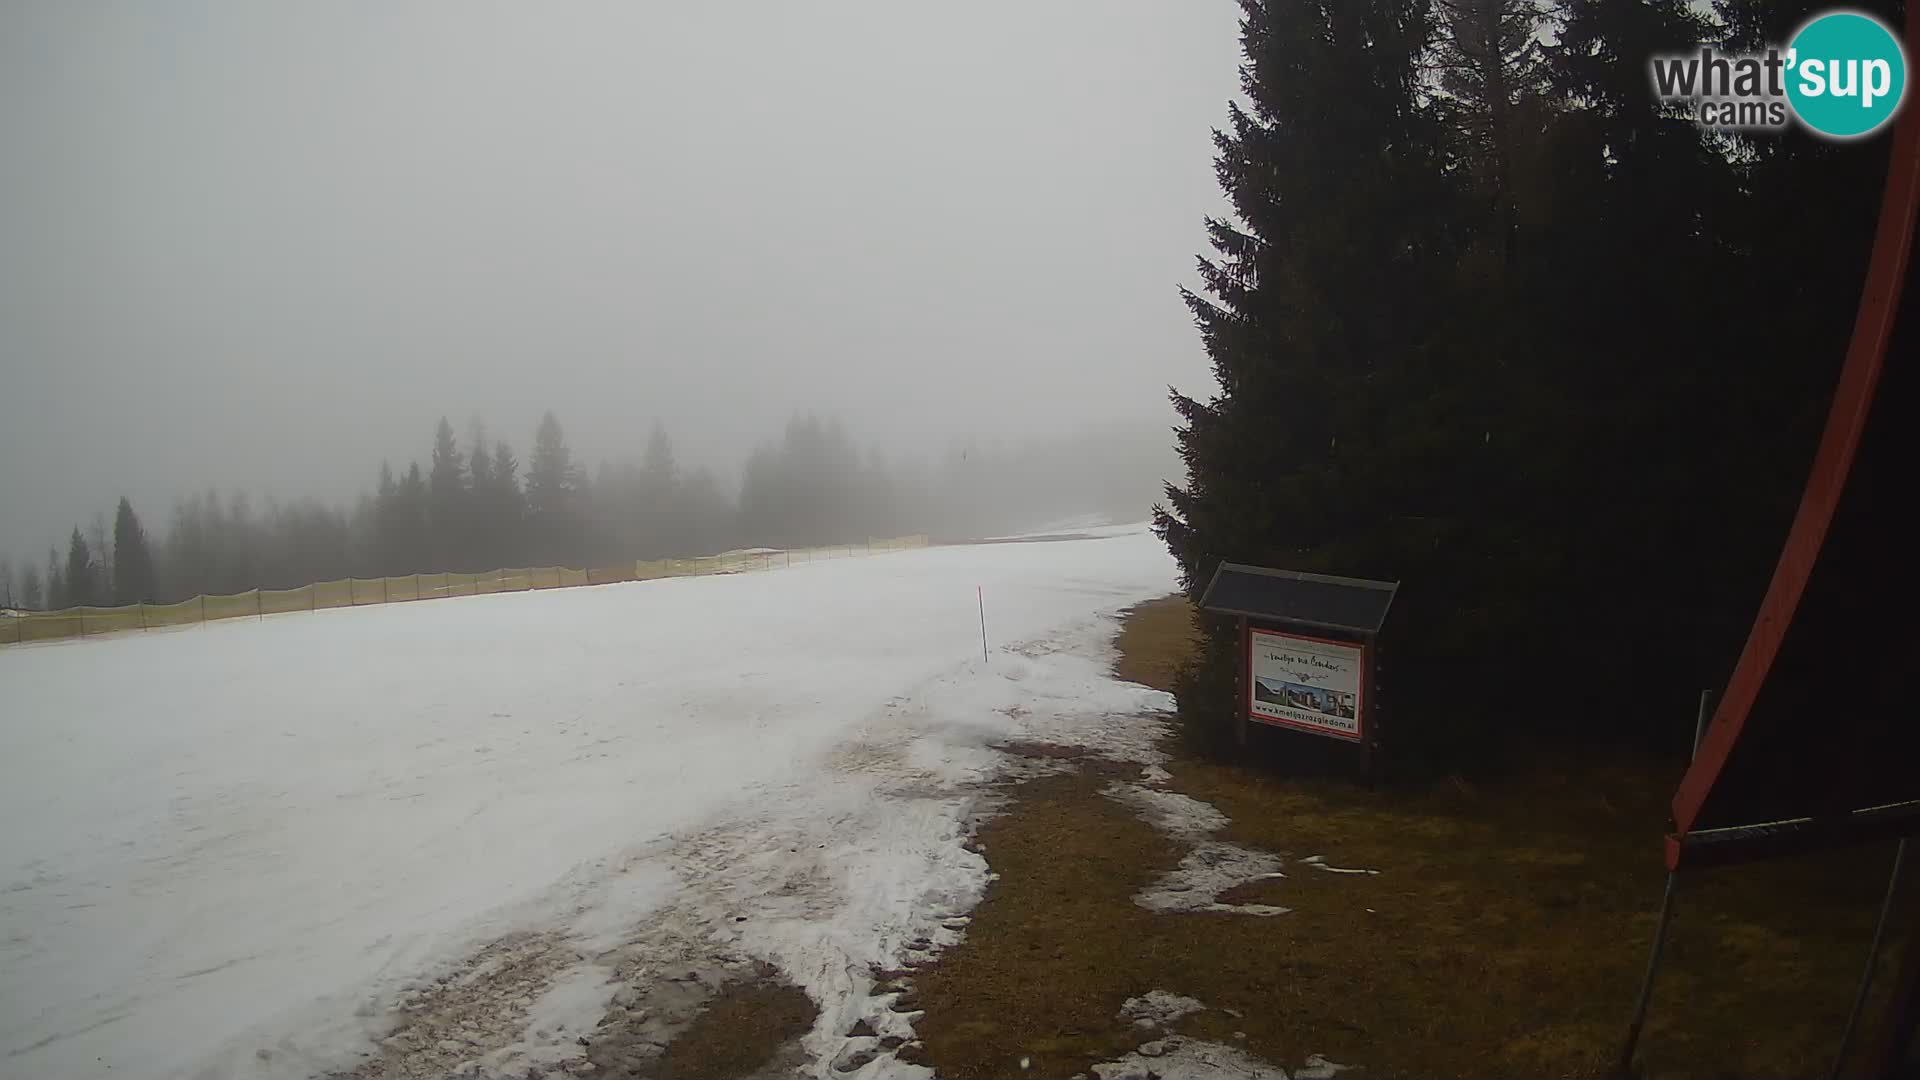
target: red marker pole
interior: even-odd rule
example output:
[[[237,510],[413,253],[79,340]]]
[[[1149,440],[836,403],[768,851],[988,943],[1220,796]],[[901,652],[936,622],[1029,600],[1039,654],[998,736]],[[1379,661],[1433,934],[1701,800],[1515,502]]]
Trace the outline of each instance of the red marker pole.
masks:
[[[977,600],[979,607],[982,638],[982,649],[983,663],[988,662],[988,651],[987,636],[984,618],[984,603],[982,586],[976,585]]]

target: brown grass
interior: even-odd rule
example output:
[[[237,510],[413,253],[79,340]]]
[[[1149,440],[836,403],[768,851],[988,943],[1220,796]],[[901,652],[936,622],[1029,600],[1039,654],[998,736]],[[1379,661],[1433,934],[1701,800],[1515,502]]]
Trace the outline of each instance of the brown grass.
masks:
[[[1180,848],[1097,792],[1104,781],[1086,773],[1023,784],[1015,809],[981,830],[988,859],[998,874],[963,943],[915,978],[926,1058],[950,1078],[1017,1075],[1019,1057],[1031,1057],[1032,1076],[1065,1077],[1132,1048],[1140,1039],[1113,1017],[1125,998],[1158,988],[1193,996],[1215,1008],[1178,1025],[1182,1031],[1241,1044],[1289,1068],[1311,1053],[1366,1066],[1368,1077],[1602,1076],[1612,1066],[1643,967],[1663,881],[1659,840],[1674,769],[1643,760],[1552,761],[1497,785],[1438,784],[1424,790],[1371,792],[1333,781],[1289,781],[1227,764],[1175,762],[1173,787],[1217,806],[1233,819],[1223,838],[1298,858],[1320,853],[1336,866],[1379,868],[1379,876],[1324,873],[1290,859],[1285,880],[1245,887],[1226,899],[1282,904],[1295,910],[1271,920],[1232,915],[1149,915],[1130,896],[1179,859]],[[1859,973],[1889,855],[1877,849],[1718,871],[1685,880],[1641,1061],[1659,1077],[1802,1077],[1824,1072]],[[1162,686],[1192,634],[1184,600],[1136,608],[1119,637],[1121,673]]]
[[[778,1062],[783,1052],[812,1028],[818,1009],[805,992],[787,984],[764,979],[731,984],[722,990],[690,1026],[671,1041],[655,1067],[647,1075],[670,1080],[739,1080]]]
[[[1194,623],[1192,606],[1184,597],[1174,596],[1139,604],[1127,612],[1115,643],[1119,654],[1114,670],[1120,678],[1158,689],[1171,691],[1174,674],[1198,643],[1198,633]]]

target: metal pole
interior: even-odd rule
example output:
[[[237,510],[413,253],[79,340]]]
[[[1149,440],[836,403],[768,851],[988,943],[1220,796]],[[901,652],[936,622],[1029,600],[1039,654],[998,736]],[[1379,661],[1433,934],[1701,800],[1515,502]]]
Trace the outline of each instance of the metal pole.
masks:
[[[1677,882],[1677,871],[1670,871],[1667,876],[1648,962],[1625,1043],[1618,1062],[1618,1073],[1623,1076],[1631,1075],[1631,1064],[1649,1010],[1653,987],[1658,973],[1671,920],[1673,898]],[[1706,725],[1710,692],[1703,689],[1698,701],[1695,737],[1693,749],[1696,755]]]
[[[1631,1075],[1630,1066],[1649,1008],[1653,986],[1660,964],[1671,917],[1671,907],[1677,879],[1677,872],[1670,872],[1667,876],[1654,939],[1625,1044],[1618,1062],[1618,1072],[1622,1077]]]
[[[1692,755],[1697,755],[1698,749],[1704,735],[1704,730],[1709,717],[1708,705],[1711,691],[1707,689],[1703,689],[1700,694],[1700,698],[1697,716]]]
[[[1836,1080],[1839,1076],[1860,1015],[1864,1008],[1873,982],[1876,962],[1882,946],[1887,926],[1896,897],[1907,851],[1907,837],[1902,837],[1898,842],[1882,907],[1871,941],[1866,962],[1852,1007],[1847,1018],[1833,1064],[1828,1074],[1830,1080]]]
[[[983,663],[988,663],[988,642],[984,616],[984,610],[983,587],[977,585],[976,590],[979,607],[982,639],[982,647]]]

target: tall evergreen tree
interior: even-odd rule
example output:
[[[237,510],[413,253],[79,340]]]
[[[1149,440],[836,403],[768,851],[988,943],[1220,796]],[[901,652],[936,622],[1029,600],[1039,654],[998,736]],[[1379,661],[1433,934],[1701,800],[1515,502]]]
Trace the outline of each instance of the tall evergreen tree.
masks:
[[[649,558],[685,551],[685,523],[681,519],[679,470],[671,440],[663,424],[656,420],[648,438],[633,496],[637,504],[635,538],[636,554]]]
[[[1422,0],[1242,0],[1243,87],[1248,107],[1229,106],[1230,130],[1216,133],[1216,171],[1235,216],[1207,223],[1214,254],[1199,264],[1208,296],[1186,293],[1220,388],[1210,401],[1172,395],[1184,423],[1176,438],[1189,472],[1185,487],[1170,485],[1155,521],[1196,599],[1221,559],[1381,577],[1413,577],[1461,539],[1464,528],[1453,481],[1482,441],[1446,419],[1466,392],[1449,393],[1439,335],[1450,314],[1451,226],[1443,210],[1453,202],[1438,153],[1439,127],[1417,92],[1430,22]],[[1190,716],[1229,716],[1232,628],[1211,623],[1205,655],[1183,689],[1181,706]]]
[[[147,535],[132,507],[129,499],[124,496],[120,499],[115,515],[113,549],[113,602],[118,605],[153,602],[156,598],[154,564]]]
[[[1452,161],[1469,176],[1490,223],[1493,247],[1504,258],[1512,258],[1521,216],[1522,202],[1538,203],[1542,164],[1537,160],[1551,112],[1547,103],[1548,65],[1539,37],[1547,17],[1540,0],[1434,0],[1440,26],[1431,57],[1437,72],[1441,117],[1452,135]]]
[[[400,547],[398,564],[387,573],[397,575],[433,572],[432,559],[433,552],[430,519],[430,493],[419,464],[413,461],[396,487],[394,506]]]
[[[464,533],[460,546],[469,564],[468,568],[476,572],[500,568],[505,563],[497,538],[491,531],[489,502],[493,485],[492,474],[492,458],[484,431],[476,426],[469,439],[468,476]]]
[[[65,576],[59,556],[55,548],[50,547],[48,551],[46,582],[46,609],[51,610],[60,610],[70,606]]]
[[[584,520],[578,498],[581,486],[579,471],[574,463],[562,429],[552,411],[547,411],[540,422],[529,461],[525,492],[528,525],[534,542],[533,557],[540,562],[579,562],[584,542]]]
[[[641,465],[642,471],[649,489],[661,496],[670,491],[677,478],[677,466],[671,440],[663,424],[656,420],[649,435]]]
[[[494,444],[493,458],[489,468],[484,507],[484,527],[497,560],[504,566],[522,567],[529,564],[524,528],[525,504],[518,474],[519,464],[508,443],[502,439]]]
[[[430,561],[436,570],[466,570],[468,561],[463,542],[468,530],[468,486],[465,457],[459,450],[450,424],[443,415],[437,426],[430,461],[428,477],[431,552]]]
[[[482,436],[473,440],[468,465],[471,488],[476,497],[491,486],[492,459],[486,439]]]
[[[64,577],[66,588],[65,606],[72,607],[90,606],[95,604],[98,598],[94,594],[95,572],[92,555],[79,527],[75,527],[71,533]]]
[[[91,558],[92,581],[89,590],[95,604],[106,605],[113,603],[112,559],[105,516],[97,512],[88,525],[86,532]]]

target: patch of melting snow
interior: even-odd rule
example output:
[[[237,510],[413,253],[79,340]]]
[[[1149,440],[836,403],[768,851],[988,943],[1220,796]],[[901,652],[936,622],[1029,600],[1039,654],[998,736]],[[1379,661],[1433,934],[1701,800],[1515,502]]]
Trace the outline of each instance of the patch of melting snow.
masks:
[[[1332,1062],[1319,1055],[1309,1055],[1302,1066],[1292,1072],[1264,1061],[1236,1047],[1175,1035],[1142,1043],[1137,1050],[1112,1062],[1094,1064],[1091,1072],[1102,1080],[1276,1080],[1322,1080],[1333,1080],[1336,1074],[1355,1067]]]
[[[1161,830],[1181,839],[1198,840],[1225,827],[1231,820],[1213,806],[1178,792],[1152,789],[1135,784],[1114,783],[1105,790],[1106,795],[1135,810],[1144,820]]]
[[[1138,1050],[1115,1061],[1093,1065],[1092,1072],[1102,1080],[1243,1080],[1289,1080],[1285,1069],[1264,1062],[1237,1048],[1221,1044],[1172,1036],[1144,1044]]]
[[[1289,908],[1264,904],[1229,904],[1218,901],[1219,894],[1243,884],[1283,877],[1281,860],[1273,854],[1224,842],[1207,840],[1197,844],[1182,859],[1178,866],[1138,893],[1134,899],[1141,908],[1158,913],[1189,912],[1218,912],[1268,917],[1288,913]]]
[[[1162,1026],[1172,1023],[1186,1016],[1205,1010],[1206,1006],[1196,999],[1160,990],[1154,990],[1145,995],[1127,999],[1117,1014],[1118,1019],[1136,1021],[1147,1020]]]
[[[1279,857],[1264,851],[1207,838],[1230,823],[1230,819],[1213,806],[1178,792],[1148,788],[1138,784],[1114,783],[1107,787],[1103,794],[1135,810],[1144,820],[1178,840],[1192,845],[1177,867],[1135,895],[1136,904],[1155,913],[1192,912],[1221,912],[1266,917],[1289,913],[1289,908],[1262,904],[1228,904],[1217,901],[1220,894],[1235,887],[1257,881],[1284,878]]]
[[[1314,855],[1298,860],[1303,864],[1312,866],[1317,869],[1328,872],[1346,874],[1378,875],[1380,871],[1376,869],[1348,868],[1331,866],[1326,863],[1324,855]]]
[[[1293,1073],[1293,1080],[1332,1080],[1336,1073],[1357,1067],[1332,1062],[1317,1054],[1307,1056],[1304,1066]]]
[[[607,1012],[610,996],[611,970],[589,961],[558,975],[527,1009],[524,1034],[519,1040],[455,1069],[480,1076],[519,1076],[543,1066],[562,1066],[585,1056],[578,1038],[593,1032]]]

